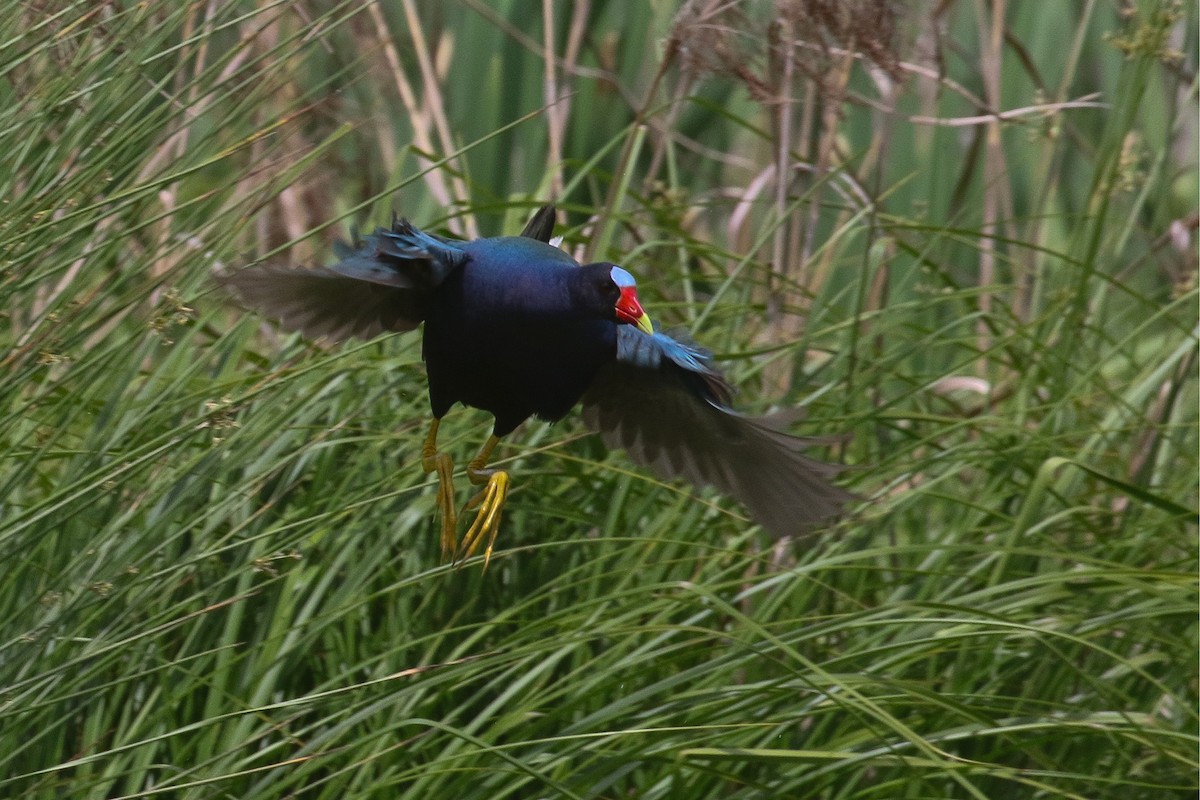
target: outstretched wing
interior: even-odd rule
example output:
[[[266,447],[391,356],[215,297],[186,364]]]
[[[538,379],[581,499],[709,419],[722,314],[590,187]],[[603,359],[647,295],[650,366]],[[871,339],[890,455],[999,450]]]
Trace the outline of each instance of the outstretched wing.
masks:
[[[588,427],[600,433],[608,446],[625,449],[631,459],[664,479],[682,478],[696,486],[710,485],[742,502],[755,520],[776,537],[800,533],[837,514],[852,495],[829,481],[840,469],[805,456],[803,450],[817,441],[794,436],[781,430],[781,419],[743,416],[728,407],[732,389],[712,364],[709,353],[659,333],[650,336],[629,326],[619,326],[617,359],[602,370],[583,399],[583,417]]]
[[[402,219],[395,219],[390,229],[380,228],[351,247],[340,243],[334,247],[341,261],[330,266],[312,269],[273,264],[256,265],[231,274],[216,274],[215,279],[244,305],[279,320],[285,328],[337,342],[353,337],[366,339],[391,331],[412,331],[426,316],[431,290],[469,258],[454,242],[429,235]]]

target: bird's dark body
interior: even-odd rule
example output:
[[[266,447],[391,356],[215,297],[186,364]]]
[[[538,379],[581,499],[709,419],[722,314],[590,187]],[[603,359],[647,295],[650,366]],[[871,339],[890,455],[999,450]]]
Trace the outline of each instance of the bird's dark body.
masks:
[[[550,205],[539,210],[520,236],[461,241],[429,234],[399,219],[350,246],[338,247],[339,263],[313,270],[266,263],[220,278],[245,303],[279,317],[286,327],[335,342],[424,327],[423,350],[434,422],[422,453],[422,467],[439,473],[439,505],[443,513],[443,549],[455,551],[454,508],[449,457],[435,449],[438,422],[456,402],[488,411],[495,416],[494,433],[467,471],[488,481],[477,518],[466,536],[468,554],[486,533],[493,540],[508,481],[502,470],[482,470],[496,441],[532,416],[555,422],[581,402],[583,422],[612,445],[665,479],[683,478],[697,486],[711,485],[740,499],[765,528],[780,537],[806,530],[836,515],[852,495],[829,482],[839,469],[803,455],[810,441],[785,432],[786,417],[755,418],[731,409],[732,391],[708,352],[685,339],[655,332],[636,297],[632,275],[611,263],[581,264],[550,243],[555,213]]]
[[[579,276],[580,267],[562,251],[529,237],[506,237],[463,244],[470,258],[433,291],[425,321],[423,351],[428,373],[431,408],[435,417],[443,417],[456,401],[494,414],[494,434],[503,437],[531,415],[552,422],[562,418],[578,403],[599,369],[616,357],[617,323],[598,317],[581,316],[572,301],[570,281]]]

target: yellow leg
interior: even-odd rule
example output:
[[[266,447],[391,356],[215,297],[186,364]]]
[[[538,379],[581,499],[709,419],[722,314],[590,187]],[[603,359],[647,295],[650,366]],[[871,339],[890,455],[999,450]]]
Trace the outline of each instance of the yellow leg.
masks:
[[[453,479],[453,461],[449,453],[438,453],[436,441],[440,420],[434,419],[423,447],[421,463],[425,472],[436,472],[439,480],[437,503],[441,513],[441,548],[443,559],[451,556],[457,552],[457,515],[454,498]]]
[[[437,503],[441,513],[441,549],[443,557],[460,562],[470,557],[486,539],[487,543],[484,553],[484,566],[487,567],[499,529],[501,514],[506,498],[510,479],[508,473],[502,470],[486,468],[487,462],[500,439],[494,435],[490,436],[477,456],[468,463],[467,475],[472,484],[486,486],[465,505],[464,510],[479,509],[460,546],[457,537],[457,514],[455,505],[453,482],[453,460],[449,454],[438,452],[436,441],[440,420],[434,419],[422,449],[421,465],[425,472],[436,472],[439,480]]]
[[[499,440],[497,436],[491,435],[477,456],[469,462],[467,469],[468,477],[472,484],[485,486],[466,505],[466,509],[479,508],[475,519],[463,538],[460,553],[462,559],[469,558],[486,538],[487,543],[484,552],[484,569],[488,565],[499,529],[502,511],[505,503],[510,480],[507,471],[486,468],[486,464]]]

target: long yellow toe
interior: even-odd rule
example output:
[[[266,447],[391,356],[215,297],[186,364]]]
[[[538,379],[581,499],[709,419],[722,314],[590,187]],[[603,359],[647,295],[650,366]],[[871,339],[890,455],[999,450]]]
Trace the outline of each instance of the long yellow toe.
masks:
[[[488,565],[499,530],[502,513],[506,500],[510,481],[509,474],[501,470],[492,470],[489,475],[486,487],[468,502],[466,509],[478,508],[475,519],[462,539],[459,560],[463,561],[472,556],[486,538],[487,543],[484,552],[484,569]]]

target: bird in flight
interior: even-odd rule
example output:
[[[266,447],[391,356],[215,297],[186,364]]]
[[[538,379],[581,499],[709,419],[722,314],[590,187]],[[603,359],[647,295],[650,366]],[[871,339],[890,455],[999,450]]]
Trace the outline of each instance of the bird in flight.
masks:
[[[631,460],[667,480],[680,477],[696,486],[710,485],[738,499],[768,532],[780,537],[805,531],[836,515],[853,495],[830,482],[839,468],[810,458],[801,452],[816,441],[787,434],[777,419],[742,415],[731,408],[732,388],[715,366],[708,350],[656,331],[638,299],[634,277],[620,266],[605,262],[583,265],[551,243],[556,209],[542,206],[519,235],[461,241],[426,233],[400,218],[351,245],[337,244],[338,263],[317,269],[263,263],[217,278],[242,304],[279,320],[285,328],[333,342],[414,330],[424,322],[422,354],[427,369],[432,421],[420,458],[425,472],[437,473],[442,555],[462,563],[482,546],[485,567],[492,554],[510,483],[508,472],[486,466],[498,442],[530,417],[557,422],[581,401],[583,421],[611,447],[624,449]],[[463,507],[476,514],[460,541],[451,456],[436,447],[439,422],[456,402],[487,411],[496,418],[491,435],[465,469],[470,483],[482,487]]]

